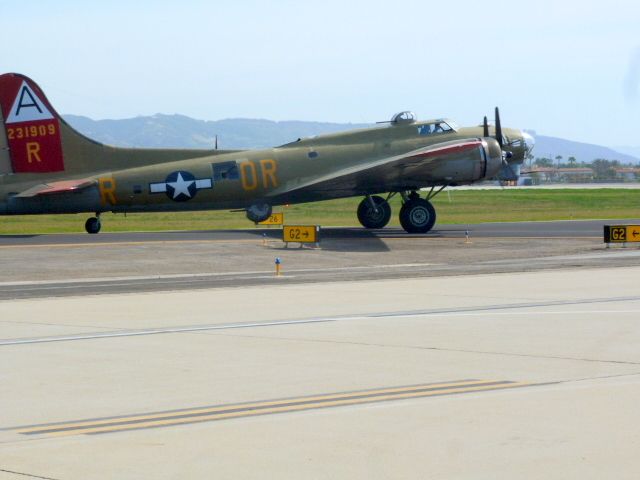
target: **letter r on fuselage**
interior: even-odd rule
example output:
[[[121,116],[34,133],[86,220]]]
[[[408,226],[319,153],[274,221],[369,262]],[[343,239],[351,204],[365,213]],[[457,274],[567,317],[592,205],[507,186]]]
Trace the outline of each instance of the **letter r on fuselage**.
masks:
[[[104,205],[110,204],[111,205],[116,205],[117,202],[115,194],[116,188],[116,183],[114,178],[110,177],[102,177],[98,179],[98,183],[100,195],[101,204]]]

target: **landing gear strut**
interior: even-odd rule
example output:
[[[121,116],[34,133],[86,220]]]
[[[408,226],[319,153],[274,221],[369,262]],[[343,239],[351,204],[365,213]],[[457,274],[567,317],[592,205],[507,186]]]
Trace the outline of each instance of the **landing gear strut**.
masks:
[[[391,215],[391,208],[387,200],[379,196],[368,196],[362,200],[358,207],[357,214],[359,222],[366,228],[371,229],[375,229],[384,228],[389,222]]]
[[[95,234],[99,233],[100,229],[101,229],[100,214],[98,213],[97,212],[95,217],[90,217],[85,223],[85,230],[90,234]]]
[[[373,229],[383,228],[388,224],[391,214],[390,199],[399,194],[402,198],[403,203],[399,215],[399,220],[404,230],[408,233],[427,233],[432,229],[436,221],[436,212],[430,200],[445,189],[447,185],[443,185],[436,190],[435,185],[427,194],[426,199],[421,198],[417,190],[390,192],[386,199],[379,196],[373,196],[367,195],[359,204],[357,213],[359,222],[366,228]]]

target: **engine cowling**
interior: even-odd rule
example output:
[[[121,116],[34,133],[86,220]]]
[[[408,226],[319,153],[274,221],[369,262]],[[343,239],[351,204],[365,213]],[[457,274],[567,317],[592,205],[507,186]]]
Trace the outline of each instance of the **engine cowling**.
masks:
[[[468,140],[464,143],[456,142],[440,148],[451,148],[452,150],[431,168],[428,175],[432,179],[444,180],[452,184],[463,184],[472,183],[487,178],[495,177],[502,167],[502,152],[497,140],[490,138]]]
[[[483,148],[485,157],[484,160],[484,170],[475,180],[494,178],[501,170],[503,165],[502,152],[500,146],[496,140],[492,138],[483,138]]]

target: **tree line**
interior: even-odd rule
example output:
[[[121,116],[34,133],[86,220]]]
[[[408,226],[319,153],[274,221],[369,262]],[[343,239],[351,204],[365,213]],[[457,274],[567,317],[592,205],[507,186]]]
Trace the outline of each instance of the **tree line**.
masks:
[[[593,176],[594,180],[612,180],[617,178],[617,169],[628,167],[635,167],[631,164],[624,164],[617,160],[610,160],[598,158],[590,162],[578,162],[575,156],[570,156],[565,160],[562,155],[557,155],[554,159],[546,157],[534,157],[530,155],[528,158],[531,166],[553,168],[590,168],[593,172]]]

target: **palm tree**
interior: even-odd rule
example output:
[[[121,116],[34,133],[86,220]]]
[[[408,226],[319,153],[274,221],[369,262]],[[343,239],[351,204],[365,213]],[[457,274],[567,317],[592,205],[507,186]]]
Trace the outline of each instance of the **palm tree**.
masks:
[[[577,161],[575,157],[574,156],[570,156],[568,159],[569,165],[572,169],[574,167]]]
[[[535,159],[534,164],[541,167],[553,167],[553,161],[549,158],[543,157],[539,157]]]
[[[562,159],[563,158],[562,155],[557,155],[555,158],[555,159],[557,162],[557,167],[560,168],[560,162]]]

